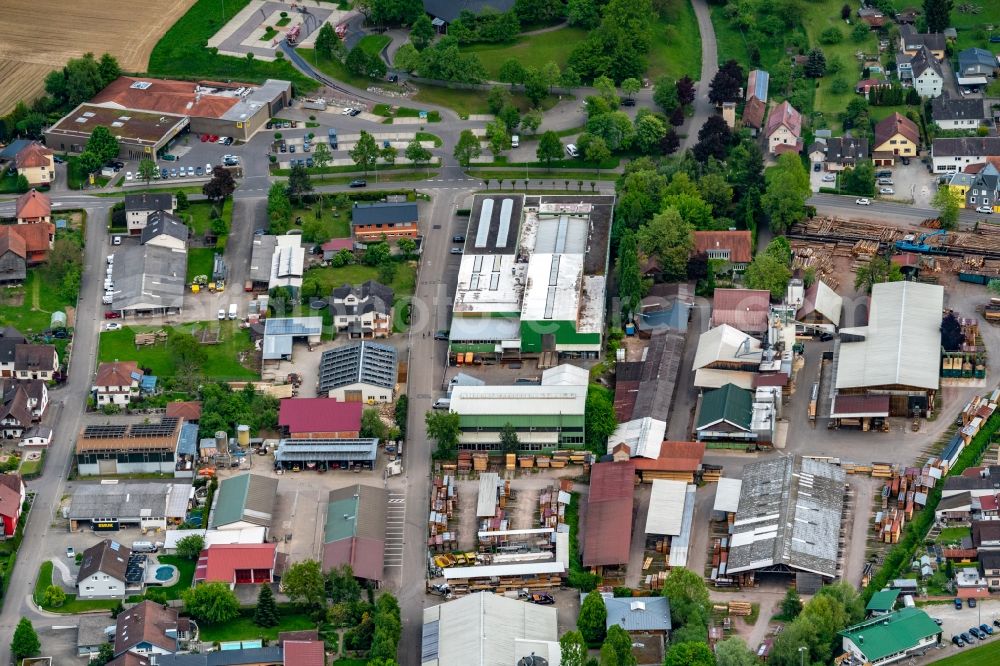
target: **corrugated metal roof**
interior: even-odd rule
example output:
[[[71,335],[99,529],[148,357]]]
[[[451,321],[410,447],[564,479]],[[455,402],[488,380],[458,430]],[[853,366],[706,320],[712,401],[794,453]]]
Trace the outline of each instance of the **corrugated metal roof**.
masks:
[[[276,500],[277,479],[248,473],[222,480],[212,512],[210,527],[215,528],[243,521],[269,528]]]
[[[473,578],[487,578],[505,576],[556,574],[565,574],[566,568],[562,562],[556,561],[532,562],[466,567],[452,567],[444,570],[444,576],[446,580]]]
[[[672,629],[669,600],[665,597],[617,597],[603,595],[607,613],[606,624],[607,628],[617,625],[629,632],[648,631],[668,631]]]
[[[488,517],[493,517],[496,513],[498,501],[497,489],[501,487],[502,483],[497,473],[485,473],[480,475],[478,496],[477,503],[477,518]]]
[[[620,443],[624,443],[629,446],[631,456],[655,459],[659,457],[661,444],[663,442],[666,430],[666,422],[647,417],[632,420],[618,425],[615,431],[607,440],[607,452],[611,453],[613,448]]]
[[[683,515],[687,484],[682,481],[657,479],[653,481],[645,525],[645,534],[676,536],[680,533]]]
[[[840,635],[851,641],[869,662],[875,662],[887,657],[915,648],[921,641],[941,633],[941,629],[922,609],[912,608],[904,608],[896,612],[870,619],[841,631]]]
[[[516,414],[525,416],[558,414],[573,415],[583,415],[585,410],[587,386],[577,386],[507,385],[509,386],[458,386],[453,389],[450,405],[450,410],[461,415],[481,415]]]
[[[715,501],[713,506],[713,510],[735,513],[738,509],[739,502],[742,484],[742,480],[722,477],[718,481]]]
[[[670,568],[686,566],[689,553],[695,505],[695,495],[696,487],[692,484],[687,484],[680,533],[671,539],[670,550],[667,563]]]
[[[695,370],[705,368],[718,361],[758,364],[762,357],[762,347],[760,341],[733,327],[725,324],[711,329],[700,336],[693,366]]]
[[[585,521],[585,535],[583,553],[583,564],[588,567],[623,563],[628,561],[631,538],[635,465],[630,462],[605,462],[595,464],[591,470],[591,482]]]

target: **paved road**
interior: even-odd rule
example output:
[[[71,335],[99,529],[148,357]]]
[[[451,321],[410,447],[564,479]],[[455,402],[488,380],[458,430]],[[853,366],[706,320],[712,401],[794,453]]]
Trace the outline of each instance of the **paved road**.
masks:
[[[692,148],[697,141],[697,133],[707,119],[716,113],[715,107],[708,99],[709,85],[718,70],[718,59],[716,38],[711,21],[710,12],[706,0],[692,0],[698,23],[702,47],[702,61],[701,74],[696,86],[696,96],[694,104],[694,113],[687,125],[687,134],[681,146],[682,150]]]
[[[864,207],[856,205],[856,197],[830,194],[814,194],[806,203],[817,207],[817,212],[821,214],[842,217],[865,217],[894,223],[917,224],[928,218],[938,218],[938,213],[935,209],[914,207],[910,205],[873,200],[870,206]],[[991,216],[978,214],[971,210],[962,210],[959,217],[959,228],[965,230],[970,229],[976,222],[988,220]]]

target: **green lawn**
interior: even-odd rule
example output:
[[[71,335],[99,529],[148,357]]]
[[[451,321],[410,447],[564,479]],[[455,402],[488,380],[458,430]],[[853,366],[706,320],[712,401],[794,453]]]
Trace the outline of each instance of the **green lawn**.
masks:
[[[88,174],[80,167],[78,155],[67,155],[67,184],[70,190],[78,190],[91,187],[89,183]],[[95,174],[95,180],[94,187],[103,187],[109,182],[109,178]]]
[[[282,610],[279,615],[280,623],[277,627],[263,628],[255,625],[250,614],[244,615],[221,626],[199,623],[200,639],[206,642],[262,639],[275,640],[279,632],[313,629],[317,626],[310,618],[308,614],[286,612]]]
[[[230,380],[239,381],[256,378],[258,374],[241,365],[238,358],[239,352],[249,351],[252,347],[247,329],[239,329],[235,321],[225,320],[193,323],[173,328],[197,335],[204,328],[215,329],[222,326],[222,337],[220,343],[203,345],[208,357],[202,368],[204,375],[220,381]],[[172,327],[160,326],[126,326],[121,330],[103,332],[100,337],[98,361],[137,360],[140,366],[151,368],[152,374],[162,377],[170,377],[176,373],[176,365],[165,342],[136,348],[134,341],[136,332],[151,332],[162,329],[169,331]]]
[[[855,54],[859,50],[871,55],[878,52],[877,34],[870,31],[865,41],[859,43],[851,39],[850,32],[854,26],[848,26],[840,18],[840,11],[843,3],[838,0],[823,0],[810,2],[803,5],[803,22],[810,44],[822,48],[828,64],[836,57],[843,65],[841,72],[834,75],[828,74],[819,80],[819,86],[816,90],[814,105],[815,111],[823,113],[828,123],[833,123],[838,113],[843,111],[854,96],[854,84],[861,79],[860,65]],[[838,28],[845,37],[839,44],[823,45],[819,43],[819,35],[831,26]],[[848,91],[836,94],[832,89],[834,82],[839,79],[848,84]]]
[[[377,81],[364,76],[359,76],[349,72],[342,62],[336,59],[328,60],[318,58],[313,49],[301,48],[295,49],[305,60],[321,72],[334,79],[363,90]],[[396,87],[381,80],[378,84],[382,89],[394,90]]]
[[[426,132],[416,132],[415,139],[422,142],[429,141],[433,142],[435,147],[441,147],[442,143],[441,138],[434,134]]]
[[[304,279],[312,278],[319,282],[321,294],[328,294],[335,288],[347,284],[358,285],[368,280],[378,280],[378,268],[356,264],[337,268],[331,267],[317,267],[311,268],[303,275]],[[415,289],[416,267],[412,262],[399,262],[397,273],[391,285],[395,293],[396,303],[402,298],[412,295]]]
[[[947,544],[960,542],[963,537],[971,536],[971,529],[968,527],[950,527],[942,529],[935,541],[936,544]]]
[[[196,561],[175,556],[167,555],[158,555],[157,558],[160,564],[177,566],[179,574],[179,579],[177,583],[171,586],[165,587],[152,587],[147,589],[156,590],[164,595],[167,600],[171,600],[180,599],[183,591],[191,587],[196,566]]]
[[[747,70],[751,67],[748,52],[748,38],[725,17],[725,6],[709,3],[709,7],[713,26],[716,37],[718,58],[720,63],[733,59],[738,62]],[[772,69],[784,55],[782,44],[771,42],[757,44],[761,55],[761,69]]]
[[[378,170],[377,182],[403,182],[424,180],[434,178],[438,175],[438,171],[431,171],[428,173],[423,167],[419,170],[407,173],[399,172],[384,172],[380,167]],[[348,184],[356,178],[355,176],[322,176],[313,178],[313,183],[319,185],[341,185]],[[367,178],[370,183],[375,184],[376,180],[375,172],[369,172]]]
[[[230,19],[249,4],[249,0],[230,0],[224,4],[213,0],[198,0],[163,36],[151,52],[147,72],[151,75],[167,78],[225,80],[261,82],[267,78],[289,80],[295,85],[297,95],[317,89],[319,85],[316,81],[303,75],[282,59],[271,62],[213,54],[207,47],[207,41]]]
[[[203,236],[206,232],[211,230],[212,223],[211,214],[212,208],[218,205],[205,201],[189,202],[189,208],[181,213],[182,218],[189,225],[196,236]],[[233,202],[232,198],[228,198],[223,205],[221,212],[221,218],[226,221],[228,227],[231,225]]]
[[[916,108],[905,105],[899,105],[895,106],[869,106],[869,114],[872,119],[877,122],[897,112],[905,116],[907,111]]]
[[[43,606],[41,602],[42,596],[45,590],[52,585],[54,564],[50,561],[45,561],[40,566],[34,589],[34,600],[42,608],[47,611],[60,614],[75,614],[98,610],[111,610],[119,604],[118,600],[101,599],[95,600],[78,600],[74,594],[67,593],[63,605],[56,607]]]
[[[938,666],[982,666],[986,664],[997,663],[1000,661],[1000,641],[994,640],[978,647],[972,649],[964,650],[959,653],[935,662]]]
[[[362,50],[372,55],[379,55],[391,42],[391,38],[386,35],[373,34],[364,36],[360,41],[358,45]]]
[[[664,4],[664,16],[654,23],[652,27],[653,32],[652,45],[649,55],[648,75],[651,80],[663,75],[679,78],[687,74],[694,80],[699,79],[701,67],[701,41],[696,17],[690,0],[667,0]]]
[[[466,117],[471,114],[490,114],[485,92],[479,90],[455,89],[425,84],[420,84],[419,92],[411,99],[415,101],[442,106],[452,109],[462,117]],[[522,113],[530,109],[530,104],[525,96],[520,93],[515,93],[512,100]],[[550,94],[542,102],[540,106],[543,110],[547,110],[559,103],[559,98]]]
[[[214,266],[214,256],[217,251],[213,248],[190,248],[188,251],[188,257],[186,281],[191,284],[196,276],[205,275],[211,280]]]
[[[586,39],[587,31],[579,28],[565,27],[554,31],[522,37],[511,43],[505,44],[475,44],[462,47],[463,52],[477,54],[484,66],[490,79],[497,80],[500,68],[504,62],[512,58],[519,60],[524,67],[542,68],[549,62],[555,62],[561,69],[565,67],[572,49],[571,46]]]
[[[4,194],[9,193],[13,194],[18,193],[17,186],[17,182],[18,180],[16,172],[5,171],[4,174],[0,179],[0,193]]]
[[[958,31],[958,38],[954,48],[955,53],[970,47],[979,47],[990,51],[996,54],[1000,54],[1000,43],[989,43],[989,27],[993,29],[992,35],[1000,35],[1000,4],[993,0],[985,0],[968,1],[959,0],[954,3],[954,7],[950,15],[951,20],[950,25]],[[916,3],[906,0],[893,0],[893,4],[897,10],[913,6],[920,7],[920,3]],[[962,12],[959,8],[964,5],[978,7],[980,11],[976,14]]]
[[[67,306],[74,306],[75,302],[67,302],[60,296],[60,285],[56,283],[42,267],[28,269],[26,280],[22,286],[14,287],[5,287],[0,290],[0,325],[16,327],[23,334],[39,333],[49,328],[52,312],[65,311]]]

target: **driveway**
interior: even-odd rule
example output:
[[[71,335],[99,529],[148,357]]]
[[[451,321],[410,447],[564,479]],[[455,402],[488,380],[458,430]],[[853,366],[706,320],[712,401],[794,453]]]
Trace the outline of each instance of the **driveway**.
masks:
[[[685,126],[686,135],[680,149],[685,150],[694,146],[697,141],[697,133],[709,116],[715,114],[715,107],[708,99],[709,85],[718,70],[718,59],[716,39],[711,20],[710,13],[706,0],[691,0],[697,18],[702,46],[702,65],[700,77],[696,85],[696,96],[694,106],[694,113]]]
[[[886,198],[902,200],[912,200],[913,207],[926,208],[931,208],[931,201],[936,191],[936,176],[928,172],[926,166],[919,160],[913,159],[909,165],[898,164],[892,169],[893,188],[896,194]]]

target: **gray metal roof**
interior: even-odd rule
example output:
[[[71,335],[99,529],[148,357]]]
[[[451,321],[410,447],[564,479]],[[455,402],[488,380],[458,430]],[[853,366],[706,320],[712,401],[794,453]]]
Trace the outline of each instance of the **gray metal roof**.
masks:
[[[373,462],[376,458],[379,439],[375,438],[358,438],[354,439],[286,439],[280,440],[278,448],[275,453],[275,461],[282,462],[335,461]]]
[[[178,440],[177,453],[185,455],[195,455],[197,451],[199,425],[192,423],[184,423],[181,427],[180,435]]]
[[[156,654],[155,659],[156,666],[237,666],[250,665],[255,666],[268,663],[283,663],[282,647],[278,646],[270,646],[257,648],[245,648],[237,650],[218,650],[210,652],[195,654]]]
[[[275,235],[263,235],[254,237],[252,245],[249,278],[255,282],[269,282],[271,274],[272,262],[272,257],[277,243]]]
[[[668,631],[672,629],[669,600],[665,597],[624,597],[618,598],[608,595],[602,595],[607,612],[606,624],[607,628],[617,625],[629,632],[637,631]],[[581,592],[581,603],[586,595]]]
[[[147,482],[78,485],[73,491],[67,517],[72,520],[89,520],[93,518],[106,518],[137,519],[148,511],[147,515],[160,517],[166,515],[168,494],[182,494],[186,501],[190,484],[172,484],[147,481]],[[172,490],[175,485],[178,490]]]
[[[161,210],[148,214],[146,225],[141,231],[140,244],[145,244],[154,238],[161,235],[168,235],[180,239],[186,243],[189,233],[188,227],[184,224],[182,220],[176,216]]]
[[[121,247],[116,251],[113,267],[114,294],[112,309],[117,310],[133,310],[182,309],[187,265],[187,251],[151,245]]]
[[[319,372],[319,392],[321,393],[357,383],[363,383],[394,390],[397,379],[397,352],[393,346],[365,341],[324,351],[321,358]]]
[[[376,202],[374,203],[356,203],[352,209],[352,225],[362,225],[400,223],[412,223],[418,221],[418,212],[416,202]]]
[[[289,318],[269,318],[265,320],[265,324],[263,344],[263,360],[269,360],[285,358],[291,356],[294,337],[316,337],[322,335],[322,317],[291,317]]]
[[[126,194],[124,198],[125,211],[146,211],[169,210],[173,210],[173,194],[165,194],[144,193],[140,194]]]
[[[813,460],[790,456],[748,464],[744,469],[739,505],[733,526],[727,570],[732,573],[762,569],[779,568],[807,571],[831,578],[837,575],[838,540],[844,505],[845,472],[839,467]]]
[[[945,96],[932,99],[932,117],[935,122],[945,120],[982,120],[988,117],[985,108],[984,99],[968,98],[951,99]]]

